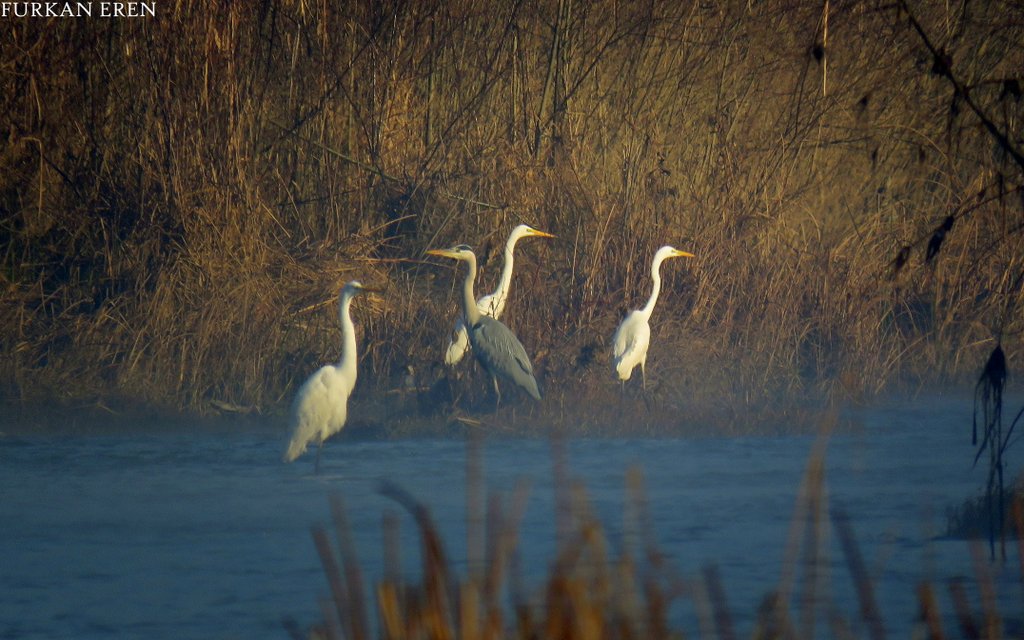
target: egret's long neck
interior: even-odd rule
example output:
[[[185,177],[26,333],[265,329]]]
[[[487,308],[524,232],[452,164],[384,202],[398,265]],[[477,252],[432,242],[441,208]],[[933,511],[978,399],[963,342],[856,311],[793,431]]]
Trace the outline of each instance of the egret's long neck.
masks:
[[[503,261],[503,268],[498,286],[493,295],[496,299],[495,312],[495,317],[499,314],[507,298],[510,287],[513,272],[514,260],[514,250],[518,237],[513,236],[509,238],[504,248]]]
[[[467,268],[467,274],[463,286],[463,306],[464,318],[467,326],[472,327],[479,321],[481,315],[476,304],[474,294],[474,283],[477,272],[477,267],[475,257],[471,255],[465,260]]]
[[[660,267],[665,258],[659,256],[653,263],[651,272],[653,283],[653,287],[651,295],[648,301],[641,311],[648,319],[650,317],[656,304],[658,297],[660,293],[661,285]]]
[[[339,317],[342,330],[342,352],[339,367],[346,380],[350,380],[354,386],[357,373],[357,363],[356,342],[354,326],[350,315],[351,295],[344,295],[339,306]]]

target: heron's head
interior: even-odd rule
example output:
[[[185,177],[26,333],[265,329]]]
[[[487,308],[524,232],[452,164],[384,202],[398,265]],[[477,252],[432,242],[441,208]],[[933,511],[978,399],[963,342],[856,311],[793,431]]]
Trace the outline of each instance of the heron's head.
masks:
[[[475,256],[471,248],[463,243],[447,249],[433,249],[425,251],[429,255],[444,257],[467,262],[470,261],[475,261]]]
[[[345,284],[342,290],[342,296],[352,297],[361,293],[381,293],[383,289],[365,286],[357,280],[352,280]]]
[[[512,232],[510,236],[511,237],[517,240],[524,237],[535,237],[554,238],[554,235],[537,229],[527,224],[519,224]]]
[[[679,250],[671,246],[666,245],[660,248],[656,254],[655,260],[659,257],[663,259],[679,257],[697,257],[693,254],[685,251]]]

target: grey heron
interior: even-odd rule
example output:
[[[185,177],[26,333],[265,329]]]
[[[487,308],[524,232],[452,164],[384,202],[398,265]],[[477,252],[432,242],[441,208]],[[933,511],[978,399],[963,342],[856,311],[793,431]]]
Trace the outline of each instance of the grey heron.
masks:
[[[504,263],[498,287],[493,293],[483,296],[476,300],[476,306],[482,315],[492,317],[496,319],[500,318],[507,300],[513,272],[515,246],[520,239],[528,237],[536,237],[553,238],[553,235],[536,229],[526,224],[520,224],[512,230],[505,245],[504,252]],[[447,365],[453,366],[462,360],[469,346],[469,340],[463,318],[459,317],[456,322],[452,336],[446,348],[444,360]]]
[[[497,378],[501,377],[521,387],[537,401],[541,398],[529,358],[522,344],[510,329],[497,319],[481,314],[474,297],[474,282],[477,272],[476,256],[468,245],[458,245],[449,249],[427,250],[426,254],[454,259],[466,263],[467,272],[463,287],[463,319],[474,355],[486,371],[491,375],[497,400],[500,404],[500,392]]]

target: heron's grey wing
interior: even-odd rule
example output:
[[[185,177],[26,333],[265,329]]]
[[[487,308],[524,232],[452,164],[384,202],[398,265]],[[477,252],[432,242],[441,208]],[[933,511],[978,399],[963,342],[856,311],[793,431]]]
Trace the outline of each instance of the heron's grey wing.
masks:
[[[540,400],[540,394],[533,374],[532,365],[525,349],[516,336],[501,322],[492,318],[484,316],[471,328],[470,335],[474,353],[486,370],[493,375],[504,377],[525,389],[535,399]]]

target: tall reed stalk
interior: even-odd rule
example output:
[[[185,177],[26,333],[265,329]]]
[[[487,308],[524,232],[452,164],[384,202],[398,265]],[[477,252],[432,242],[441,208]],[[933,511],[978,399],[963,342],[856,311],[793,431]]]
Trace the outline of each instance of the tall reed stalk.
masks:
[[[481,471],[481,447],[471,439],[467,441],[467,491],[487,499],[467,501],[467,550],[479,538],[486,550],[482,565],[471,562],[460,572],[428,508],[411,493],[390,483],[380,489],[408,513],[420,542],[418,571],[401,568],[396,518],[385,519],[385,573],[369,588],[340,495],[330,498],[336,545],[326,527],[313,527],[313,539],[324,568],[331,597],[324,605],[322,622],[305,630],[293,620],[288,623],[293,638],[312,637],[362,639],[377,637],[398,640],[408,638],[556,638],[561,639],[698,637],[724,639],[742,637],[718,566],[709,565],[690,576],[659,548],[651,509],[666,507],[648,504],[641,470],[633,468],[626,475],[625,529],[618,549],[609,540],[589,503],[585,488],[571,478],[560,441],[551,441],[556,508],[552,530],[558,546],[538,584],[528,584],[521,574],[519,524],[527,502],[527,490],[521,485],[510,493],[488,492]],[[783,553],[783,567],[776,586],[766,594],[753,620],[752,637],[764,640],[863,637],[880,640],[889,635],[882,616],[876,582],[858,542],[854,522],[840,509],[830,508],[824,458],[826,434],[811,454],[797,497],[786,549],[750,548],[753,554]],[[999,613],[993,574],[975,546],[977,559],[973,581],[961,576],[942,584],[922,583],[917,588],[919,612],[904,612],[927,638],[1010,638],[1015,633]],[[849,579],[853,586],[852,603],[839,602],[831,580]],[[936,589],[948,588],[953,611],[942,610]],[[847,576],[834,574],[834,566],[845,567]],[[682,611],[691,611],[696,620],[683,620]],[[843,563],[834,564],[829,554],[837,552]],[[955,620],[961,633],[947,626]],[[831,539],[837,539],[837,551],[832,551]]]

